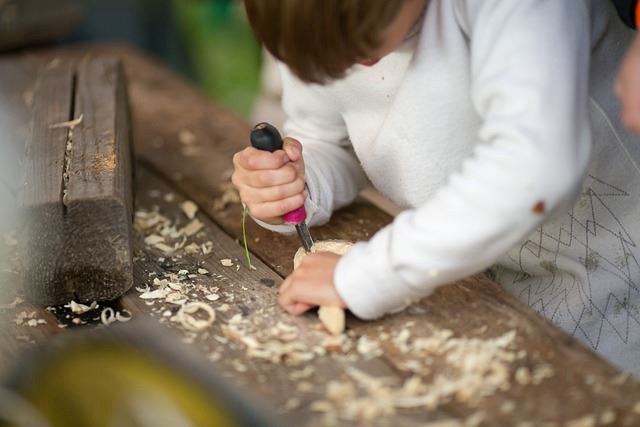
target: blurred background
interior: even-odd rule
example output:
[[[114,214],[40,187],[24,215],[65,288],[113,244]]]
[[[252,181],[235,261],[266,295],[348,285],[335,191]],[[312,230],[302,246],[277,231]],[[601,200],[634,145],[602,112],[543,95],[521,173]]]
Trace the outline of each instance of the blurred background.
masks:
[[[62,39],[63,43],[125,41],[149,52],[160,58],[173,69],[188,78],[220,104],[246,118],[250,117],[254,100],[258,94],[260,78],[261,51],[245,19],[242,1],[229,0],[80,0],[81,16],[71,33]]]

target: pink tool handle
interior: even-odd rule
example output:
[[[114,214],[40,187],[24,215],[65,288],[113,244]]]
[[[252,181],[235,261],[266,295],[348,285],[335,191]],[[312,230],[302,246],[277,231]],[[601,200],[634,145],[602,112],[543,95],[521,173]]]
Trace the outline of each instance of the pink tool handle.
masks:
[[[285,223],[294,225],[305,221],[307,216],[304,205],[299,208],[292,211],[286,214],[282,217]]]

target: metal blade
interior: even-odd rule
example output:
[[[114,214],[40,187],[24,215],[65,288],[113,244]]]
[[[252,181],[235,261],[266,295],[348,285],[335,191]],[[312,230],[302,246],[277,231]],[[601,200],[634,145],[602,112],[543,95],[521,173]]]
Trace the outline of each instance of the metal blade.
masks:
[[[302,222],[295,225],[296,230],[305,250],[308,254],[310,252],[313,245],[313,241],[307,226],[305,222]]]

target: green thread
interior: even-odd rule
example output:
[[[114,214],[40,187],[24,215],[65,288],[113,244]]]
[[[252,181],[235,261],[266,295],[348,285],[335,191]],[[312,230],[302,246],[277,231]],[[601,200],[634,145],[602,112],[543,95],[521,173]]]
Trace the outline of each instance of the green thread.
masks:
[[[243,203],[242,218],[242,232],[244,248],[247,265],[248,270],[255,270],[255,267],[251,263],[251,259],[250,254],[248,249],[248,245],[246,233],[246,221],[247,207]]]

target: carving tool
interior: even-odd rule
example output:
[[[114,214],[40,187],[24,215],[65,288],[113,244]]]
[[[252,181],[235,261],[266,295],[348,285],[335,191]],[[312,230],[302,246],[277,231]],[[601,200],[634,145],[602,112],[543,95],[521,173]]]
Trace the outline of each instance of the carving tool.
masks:
[[[282,137],[277,129],[269,123],[264,122],[256,125],[251,132],[250,140],[253,147],[262,150],[273,152],[282,149],[283,145]],[[313,245],[313,241],[305,221],[307,216],[304,205],[299,208],[292,211],[286,214],[282,217],[283,221],[287,224],[294,225],[304,248],[306,252],[310,252]]]

